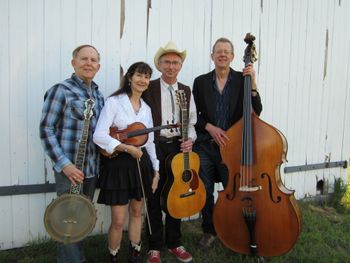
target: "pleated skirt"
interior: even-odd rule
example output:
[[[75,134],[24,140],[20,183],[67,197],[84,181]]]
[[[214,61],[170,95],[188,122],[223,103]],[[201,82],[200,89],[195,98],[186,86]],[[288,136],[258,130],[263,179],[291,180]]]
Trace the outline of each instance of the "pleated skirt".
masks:
[[[129,153],[122,153],[113,158],[109,158],[101,155],[101,170],[98,182],[98,186],[100,190],[97,202],[102,204],[111,205],[126,205],[132,198],[140,201],[143,196],[141,185],[140,172],[141,172],[142,181],[144,188],[146,199],[151,193],[151,187],[153,176],[153,167],[147,152],[144,148],[143,153],[139,163],[140,173],[137,164],[137,159],[133,158]]]

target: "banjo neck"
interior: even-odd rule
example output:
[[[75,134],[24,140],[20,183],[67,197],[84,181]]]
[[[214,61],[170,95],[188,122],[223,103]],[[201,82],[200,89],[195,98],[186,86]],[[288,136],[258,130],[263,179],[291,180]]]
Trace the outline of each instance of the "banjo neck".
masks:
[[[84,119],[83,130],[81,138],[78,145],[78,148],[75,160],[75,164],[76,168],[82,171],[83,171],[86,152],[86,149],[89,132],[90,120],[93,114],[93,108],[95,104],[95,102],[91,99],[87,99],[85,102]],[[70,193],[76,194],[80,194],[82,185],[83,184],[79,183],[74,186],[72,183]]]

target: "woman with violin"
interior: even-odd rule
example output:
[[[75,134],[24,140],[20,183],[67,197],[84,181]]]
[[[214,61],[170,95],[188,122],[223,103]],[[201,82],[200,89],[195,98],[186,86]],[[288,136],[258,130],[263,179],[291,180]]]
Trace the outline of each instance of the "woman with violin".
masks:
[[[100,147],[106,156],[102,156],[103,167],[99,179],[98,183],[101,189],[97,202],[111,206],[111,223],[108,234],[108,242],[110,257],[110,262],[118,262],[118,252],[121,243],[124,223],[128,212],[129,216],[128,233],[130,242],[129,251],[129,262],[140,262],[141,236],[142,220],[141,215],[143,204],[143,200],[149,194],[157,189],[159,177],[159,162],[156,156],[153,133],[149,134],[148,139],[142,147],[140,141],[134,145],[127,140],[121,139],[123,136],[117,137],[110,135],[110,128],[121,130],[128,132],[128,128],[133,127],[134,122],[143,124],[146,128],[153,127],[152,117],[150,108],[141,98],[142,93],[148,88],[152,72],[151,66],[143,62],[138,62],[131,65],[125,75],[122,79],[120,89],[113,93],[106,101],[101,113],[93,138],[94,142]]]

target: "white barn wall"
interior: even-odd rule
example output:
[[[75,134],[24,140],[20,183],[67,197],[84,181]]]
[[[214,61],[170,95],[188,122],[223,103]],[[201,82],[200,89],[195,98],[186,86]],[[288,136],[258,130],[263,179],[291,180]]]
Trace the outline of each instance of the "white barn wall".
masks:
[[[350,7],[349,1],[329,0],[268,0],[89,0],[0,0],[0,31],[2,38],[0,42],[0,121],[3,125],[0,140],[2,147],[0,162],[2,169],[0,176],[0,186],[54,183],[51,162],[44,155],[38,135],[38,128],[44,92],[52,85],[68,77],[73,72],[70,63],[72,50],[77,46],[84,43],[95,45],[101,54],[101,69],[96,78],[106,98],[119,86],[119,66],[125,70],[134,62],[144,60],[154,67],[153,79],[160,76],[153,64],[153,57],[158,48],[173,39],[180,49],[187,49],[187,57],[179,77],[180,81],[191,86],[195,77],[214,69],[209,52],[216,39],[223,36],[232,40],[235,46],[235,59],[231,66],[239,71],[243,66],[242,59],[245,47],[243,40],[246,32],[252,32],[255,36],[259,59],[255,66],[258,76],[258,84],[263,103],[262,119],[278,128],[286,135],[289,146],[287,156],[288,162],[281,167],[349,160],[350,152],[349,80],[350,72],[350,34],[348,30]],[[21,246],[30,241],[47,236],[42,221],[45,209],[55,195],[55,193],[41,194],[0,196],[0,216],[4,226],[0,231],[0,249],[4,249]],[[346,170],[341,168],[318,170],[284,174],[282,169],[282,178],[288,188],[295,189],[297,198],[316,194],[316,182],[321,179],[326,181],[331,192],[334,179],[340,177],[346,180]],[[93,234],[106,232],[109,224],[109,209],[96,204],[98,219]],[[122,20],[125,27],[119,28]]]
[[[0,186],[54,183],[51,163],[44,155],[38,135],[38,130],[44,92],[50,87],[73,73],[70,64],[72,50],[77,46],[84,43],[90,43],[96,46],[101,53],[101,70],[96,79],[100,86],[103,93],[108,94],[115,90],[116,84],[119,80],[119,66],[120,62],[119,43],[119,29],[120,1],[111,0],[97,1],[77,1],[36,0],[32,1],[16,0],[7,1],[1,0],[0,4],[2,40],[0,44],[1,111],[0,121],[5,124],[2,130],[1,142],[3,149],[0,155],[0,163],[3,168],[0,178]],[[30,241],[47,236],[43,224],[43,215],[46,207],[56,195],[53,193],[43,194],[0,196],[0,216],[4,226],[0,233],[0,249],[4,249],[22,246]],[[108,228],[110,220],[109,210],[97,204],[98,221],[93,233],[104,233]]]

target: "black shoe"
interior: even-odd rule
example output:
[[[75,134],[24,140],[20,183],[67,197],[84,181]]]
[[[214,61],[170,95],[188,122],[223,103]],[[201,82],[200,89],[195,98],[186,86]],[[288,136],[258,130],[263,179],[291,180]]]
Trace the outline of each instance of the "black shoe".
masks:
[[[110,255],[110,261],[108,262],[113,263],[117,263],[118,261],[118,252],[117,254],[113,256],[112,254],[108,254]]]
[[[129,253],[128,262],[131,263],[141,263],[141,243],[138,245],[136,245],[130,242],[129,249]]]

